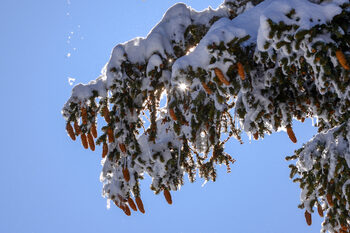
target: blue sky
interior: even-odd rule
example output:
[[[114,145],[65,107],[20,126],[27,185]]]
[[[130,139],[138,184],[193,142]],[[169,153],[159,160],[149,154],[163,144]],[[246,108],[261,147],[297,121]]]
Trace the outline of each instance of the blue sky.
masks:
[[[286,233],[319,232],[321,219],[313,213],[313,226],[307,226],[304,219],[304,211],[298,209],[300,191],[297,184],[290,182],[288,163],[283,159],[312,137],[316,130],[308,119],[304,124],[295,122],[294,129],[298,142],[295,146],[284,132],[276,133],[260,141],[249,142],[246,136],[244,146],[231,139],[225,148],[237,161],[232,167],[232,174],[226,174],[226,167],[220,168],[217,183],[208,183],[202,188],[203,179],[193,184],[186,183],[179,192],[173,193],[173,205],[169,206],[162,195],[154,195],[149,188],[150,180],[146,179],[141,187],[146,214],[134,213],[130,218],[117,208],[106,209],[106,201],[101,195],[102,185],[99,181],[101,147],[95,152],[84,150],[79,141],[73,142],[66,134],[64,121],[60,113],[62,106],[69,97],[72,87],[68,83],[68,77],[76,78],[75,83],[84,83],[96,78],[107,61],[114,46],[137,36],[146,36],[149,31],[161,18],[164,12],[177,1],[151,0],[133,0],[125,1],[111,0],[91,1],[75,0],[65,1],[14,0],[1,2],[0,17],[1,22],[0,53],[2,113],[0,119],[2,123],[1,144],[3,149],[0,167],[0,232],[13,233],[129,232],[213,233],[231,232],[250,233]],[[199,11],[210,5],[217,8],[221,0],[189,0],[185,2]]]

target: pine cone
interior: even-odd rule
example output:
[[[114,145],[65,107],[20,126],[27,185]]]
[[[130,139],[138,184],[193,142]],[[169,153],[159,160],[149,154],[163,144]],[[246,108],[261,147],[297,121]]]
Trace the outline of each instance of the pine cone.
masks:
[[[168,203],[168,204],[172,204],[172,198],[170,192],[166,189],[164,189],[163,193],[165,198]]]
[[[85,125],[87,124],[87,111],[85,107],[82,107],[81,110],[82,123]]]
[[[93,122],[91,126],[91,130],[90,128],[93,137],[96,138],[97,138],[98,134],[97,136],[97,131],[95,122]]]
[[[110,119],[109,110],[107,106],[105,105],[103,108],[103,114],[105,121],[109,124],[111,120]]]
[[[323,213],[322,206],[318,203],[317,207],[318,213],[320,216],[320,217],[324,217]]]
[[[93,137],[90,131],[87,136],[89,146],[92,151],[96,150],[95,149],[95,145]]]
[[[128,203],[131,208],[135,211],[137,211],[137,208],[132,198],[129,197],[128,199]]]
[[[326,196],[327,201],[330,207],[333,207],[334,205],[332,198],[332,195],[328,193]]]
[[[305,211],[305,217],[307,225],[311,226],[310,225],[312,224],[312,220],[311,215],[308,211]]]
[[[205,82],[201,82],[202,85],[207,94],[211,95],[212,93],[211,89],[209,88]]]
[[[74,124],[74,128],[77,135],[80,135],[81,134],[81,130],[79,125],[77,121],[75,119]]]
[[[223,73],[219,68],[215,68],[214,70],[215,74],[219,79],[220,81],[226,85],[230,85],[229,81],[226,79]]]
[[[107,156],[108,151],[108,147],[107,143],[104,142],[103,145],[102,158],[105,158],[106,154]]]
[[[119,146],[119,147],[121,151],[121,152],[125,153],[126,151],[126,147],[124,143],[120,143]]]
[[[109,143],[113,143],[114,141],[114,134],[112,128],[109,127],[107,131]]]
[[[287,133],[292,142],[295,143],[297,142],[297,140],[293,131],[290,125],[288,126],[287,127]]]
[[[74,142],[76,139],[73,129],[69,121],[66,125],[66,129],[68,134]]]
[[[86,149],[90,148],[88,146],[87,138],[85,134],[86,133],[82,133],[81,136],[81,141],[84,148]]]
[[[131,212],[128,206],[126,205],[124,205],[123,208],[124,213],[128,216],[132,215],[131,214]]]
[[[116,206],[124,211],[124,206],[119,204],[115,199],[114,202],[114,203]],[[120,201],[120,203],[121,203],[121,202]]]
[[[336,51],[336,56],[338,60],[341,65],[345,70],[349,70],[350,68],[347,62],[346,58],[344,54],[341,50],[337,50],[339,51]]]
[[[173,109],[171,107],[169,110],[169,113],[171,117],[174,121],[177,121],[177,118]]]
[[[239,62],[237,64],[238,72],[239,76],[240,76],[242,81],[245,80],[245,73],[243,65]]]
[[[257,140],[258,140],[259,136],[257,131],[256,133],[253,134],[254,139]]]
[[[142,201],[140,197],[139,196],[135,198],[135,199],[137,206],[141,213],[145,213],[144,207]]]
[[[122,170],[123,176],[126,182],[129,182],[130,178],[130,176],[128,168],[123,168]]]

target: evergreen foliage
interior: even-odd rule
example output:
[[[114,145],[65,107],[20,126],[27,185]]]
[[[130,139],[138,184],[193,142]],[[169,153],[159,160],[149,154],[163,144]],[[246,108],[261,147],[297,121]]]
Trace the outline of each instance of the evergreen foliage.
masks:
[[[275,1],[226,0],[217,10],[208,9],[198,13],[183,4],[178,4],[169,9],[162,20],[146,38],[138,38],[115,47],[111,57],[100,77],[86,85],[80,84],[74,87],[72,95],[63,108],[62,113],[67,122],[66,132],[74,141],[79,135],[84,148],[94,150],[96,144],[103,146],[103,169],[101,175],[104,196],[112,201],[128,215],[131,209],[145,212],[141,199],[140,182],[146,172],[152,179],[151,189],[157,194],[163,192],[168,204],[172,203],[170,191],[176,191],[184,182],[184,174],[188,175],[190,181],[194,183],[196,175],[207,180],[216,181],[216,164],[225,164],[228,172],[234,159],[224,151],[224,145],[232,136],[242,143],[241,135],[244,131],[256,140],[279,130],[285,130],[292,142],[296,143],[297,139],[292,128],[294,118],[302,122],[307,118],[317,118],[318,134],[287,160],[297,159],[296,165],[290,164],[292,181],[299,183],[302,193],[300,208],[305,209],[305,219],[310,226],[314,206],[323,218],[322,232],[350,232],[350,113],[350,65],[350,3],[345,0],[324,1],[306,0],[280,1],[290,8],[279,9]],[[236,27],[240,19],[273,8],[273,14],[257,15],[259,26],[252,30],[247,25],[245,30]],[[101,129],[102,135],[97,137],[97,119],[99,114],[104,118]],[[303,4],[317,13],[308,15],[294,4]],[[160,108],[160,100],[165,95],[167,100],[166,107]]]

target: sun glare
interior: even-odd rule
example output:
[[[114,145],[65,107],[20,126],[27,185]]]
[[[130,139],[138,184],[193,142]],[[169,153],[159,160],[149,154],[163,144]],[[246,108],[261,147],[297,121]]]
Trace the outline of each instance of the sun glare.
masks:
[[[185,91],[187,89],[187,85],[185,83],[181,83],[180,85],[179,83],[179,88],[183,91]]]
[[[192,52],[194,51],[195,47],[191,47],[187,52],[186,55],[187,55]]]

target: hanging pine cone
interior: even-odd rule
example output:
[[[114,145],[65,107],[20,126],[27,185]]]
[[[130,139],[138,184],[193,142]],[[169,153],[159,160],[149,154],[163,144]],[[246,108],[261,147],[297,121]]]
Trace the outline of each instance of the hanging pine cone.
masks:
[[[239,62],[237,63],[238,73],[242,81],[245,80],[245,73],[243,65]]]
[[[169,110],[169,113],[171,117],[174,121],[177,121],[177,118],[173,109],[171,107]]]
[[[90,148],[88,146],[87,138],[85,134],[86,133],[82,133],[81,136],[81,141],[84,148],[86,149]]]
[[[76,139],[73,129],[69,121],[66,125],[66,129],[68,134],[74,142]]]
[[[201,82],[202,85],[207,94],[211,95],[212,93],[211,89],[209,88],[205,82]]]
[[[114,203],[116,206],[124,211],[124,206],[119,204],[117,200],[114,200]],[[121,203],[121,202],[120,201],[120,203]]]
[[[97,136],[97,131],[95,122],[93,122],[91,126],[91,130],[90,128],[93,137],[96,138],[97,138],[98,134]]]
[[[258,140],[259,136],[258,132],[257,132],[253,134],[254,139],[257,140]]]
[[[105,158],[106,154],[107,156],[108,151],[108,147],[107,143],[104,142],[103,145],[102,158]]]
[[[229,81],[226,79],[223,73],[219,68],[215,68],[214,70],[215,74],[219,79],[220,81],[226,85],[230,85]]]
[[[163,193],[165,198],[168,203],[168,204],[172,204],[172,198],[170,192],[166,189],[164,189]]]
[[[107,132],[109,143],[113,143],[114,141],[114,134],[112,128],[109,127],[107,131]]]
[[[140,197],[139,196],[135,198],[135,199],[137,206],[141,213],[145,213],[144,207],[142,201]]]
[[[122,170],[123,176],[126,182],[129,182],[130,178],[130,176],[128,168],[123,168]]]
[[[305,217],[307,225],[309,225],[309,227],[312,223],[312,219],[311,214],[307,211],[305,211]]]
[[[318,202],[317,207],[318,213],[320,217],[324,217],[322,207]]]
[[[128,199],[128,203],[131,208],[135,211],[137,211],[137,208],[132,198],[129,197]]]
[[[103,111],[103,115],[105,120],[108,124],[111,122],[110,118],[109,111],[108,107],[105,105],[102,110]]]
[[[327,194],[326,197],[328,203],[330,207],[333,207],[334,205],[332,198],[332,195],[331,194]]]
[[[88,143],[91,150],[94,151],[95,149],[95,145],[93,137],[90,131],[87,135]]]
[[[336,56],[338,60],[341,65],[345,70],[349,70],[350,68],[347,62],[346,58],[344,54],[341,50],[337,50],[339,51],[336,51]]]
[[[77,135],[80,135],[81,134],[81,130],[79,125],[77,121],[75,119],[74,124],[74,129]]]
[[[121,152],[125,153],[126,151],[126,147],[124,143],[119,143],[119,147],[121,151]]]
[[[287,127],[287,133],[290,139],[294,144],[295,142],[296,144],[297,140],[293,131],[290,125],[288,126]]]
[[[85,107],[82,107],[81,110],[82,123],[85,125],[87,124],[87,111]]]
[[[128,206],[126,205],[124,205],[123,208],[124,213],[128,216],[132,215],[131,214],[131,212]]]

